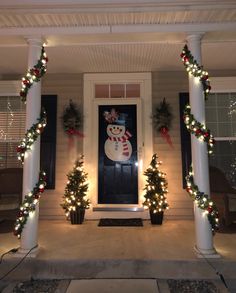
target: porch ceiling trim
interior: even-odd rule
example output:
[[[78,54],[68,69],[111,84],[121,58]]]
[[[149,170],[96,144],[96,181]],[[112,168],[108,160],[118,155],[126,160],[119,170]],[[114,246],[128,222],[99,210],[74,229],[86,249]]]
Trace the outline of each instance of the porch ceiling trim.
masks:
[[[121,25],[99,26],[91,26],[69,27],[30,27],[18,28],[14,27],[10,28],[0,28],[0,35],[5,36],[24,36],[35,35],[39,36],[58,35],[67,35],[90,34],[97,34],[132,33],[146,33],[163,32],[170,33],[177,32],[194,33],[198,32],[231,31],[236,31],[236,22],[229,23],[213,23],[191,24],[159,24],[141,25],[137,24],[133,25]]]
[[[125,12],[134,11],[138,12],[153,11],[175,11],[184,10],[215,10],[224,8],[231,9],[235,8],[236,4],[234,0],[226,0],[222,1],[216,0],[157,0],[153,1],[147,0],[94,0],[43,0],[39,1],[25,0],[1,0],[0,11],[8,12],[26,13],[34,13],[45,12],[49,13],[88,12]]]

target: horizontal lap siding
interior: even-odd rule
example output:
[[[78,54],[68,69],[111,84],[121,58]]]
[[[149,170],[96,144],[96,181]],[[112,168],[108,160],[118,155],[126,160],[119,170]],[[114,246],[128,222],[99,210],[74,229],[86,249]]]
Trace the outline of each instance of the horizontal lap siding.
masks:
[[[161,168],[167,175],[169,193],[168,194],[168,201],[170,205],[170,209],[166,212],[166,216],[173,219],[184,218],[193,218],[193,208],[192,201],[186,192],[182,187],[182,170],[181,147],[180,133],[179,116],[179,92],[188,92],[188,80],[185,72],[153,72],[152,77],[153,110],[165,97],[167,102],[171,105],[173,116],[172,126],[169,133],[173,144],[173,149],[163,140],[159,133],[154,130],[154,152],[156,152],[160,160],[164,162]]]
[[[167,178],[169,182],[169,191],[168,200],[170,204],[170,210],[165,214],[170,218],[190,218],[193,216],[192,203],[186,192],[182,187],[182,173],[181,150],[179,119],[179,92],[184,92],[188,91],[188,83],[185,73],[173,72],[153,72],[152,77],[153,107],[154,107],[165,97],[172,107],[174,116],[172,129],[170,131],[171,138],[174,146],[173,151],[168,145],[154,130],[154,151],[158,153],[159,159],[163,161],[162,170],[167,173]],[[57,115],[57,136],[56,159],[56,189],[45,191],[41,199],[40,210],[40,218],[53,219],[64,218],[64,213],[60,205],[67,179],[66,175],[73,165],[73,155],[68,155],[68,137],[63,133],[61,118],[64,107],[71,99],[82,107],[83,87],[83,79],[81,74],[55,74],[46,76],[43,80],[42,94],[54,94],[58,96]],[[83,141],[79,138],[77,147],[78,153],[82,152],[82,145]]]
[[[51,95],[49,94],[57,95],[57,129],[56,160],[56,168],[55,172],[56,182],[55,180],[56,186],[55,190],[46,190],[41,198],[40,207],[40,218],[49,219],[57,219],[64,218],[64,212],[60,205],[67,180],[66,174],[72,169],[75,157],[73,152],[68,153],[68,139],[63,130],[61,118],[65,106],[69,104],[69,100],[71,99],[82,108],[83,88],[83,80],[81,74],[54,74],[52,75],[45,75],[42,86],[42,94]],[[82,141],[80,138],[77,143],[77,152],[82,153]]]

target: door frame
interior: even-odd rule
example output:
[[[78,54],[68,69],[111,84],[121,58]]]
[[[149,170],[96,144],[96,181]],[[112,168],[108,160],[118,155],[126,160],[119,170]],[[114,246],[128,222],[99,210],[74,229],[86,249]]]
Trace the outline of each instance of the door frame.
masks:
[[[99,74],[84,74],[84,131],[83,148],[85,168],[86,172],[88,172],[88,180],[89,186],[88,197],[90,198],[93,211],[104,210],[126,210],[138,211],[143,210],[142,203],[144,200],[142,195],[145,183],[145,179],[143,172],[149,164],[153,153],[153,141],[151,120],[152,106],[151,81],[151,73],[101,73]],[[137,133],[138,165],[138,204],[134,205],[124,204],[120,205],[114,204],[98,204],[98,105],[116,105],[122,105],[129,104],[137,106]],[[95,93],[94,91],[96,83],[127,83],[127,82],[140,84],[140,92],[141,98],[134,98],[94,99]]]

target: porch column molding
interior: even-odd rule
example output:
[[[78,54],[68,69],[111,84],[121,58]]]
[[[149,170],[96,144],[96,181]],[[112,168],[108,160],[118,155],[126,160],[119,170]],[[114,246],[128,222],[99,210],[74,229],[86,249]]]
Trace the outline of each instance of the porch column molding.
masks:
[[[27,152],[27,157],[25,158],[23,172],[23,196],[29,193],[35,186],[38,181],[40,168],[40,135],[34,143],[31,151]],[[30,214],[21,236],[21,240],[20,253],[25,253],[38,245],[38,227],[39,207],[38,203],[34,213]],[[33,84],[29,91],[27,96],[26,111],[26,130],[30,128],[33,124],[37,122],[37,118],[39,118],[41,109],[41,81],[40,81]],[[43,41],[41,37],[28,37],[27,40],[29,46],[28,57],[28,68],[32,68],[38,61],[40,57]]]
[[[193,163],[194,181],[200,191],[208,195],[210,194],[209,177],[209,167],[207,147],[206,143],[199,140],[193,135],[191,135],[192,165]],[[204,215],[204,211],[197,207],[196,203],[194,202],[195,230],[196,236],[196,240],[195,249],[199,257],[203,255],[206,257],[213,257],[217,255],[213,245],[213,238],[211,230],[211,226],[206,215]],[[201,82],[199,80],[189,73],[189,89],[191,112],[195,116],[196,120],[200,122],[205,124],[205,104],[204,95]],[[187,36],[188,47],[198,64],[202,64],[201,61],[201,39],[204,33],[196,33]]]

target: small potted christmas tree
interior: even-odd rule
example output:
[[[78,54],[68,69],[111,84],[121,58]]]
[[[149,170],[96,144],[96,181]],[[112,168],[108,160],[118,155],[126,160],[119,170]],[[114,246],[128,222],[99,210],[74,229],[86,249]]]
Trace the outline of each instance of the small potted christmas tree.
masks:
[[[151,162],[144,174],[146,177],[147,175],[146,184],[144,189],[146,193],[144,194],[145,200],[143,204],[145,209],[149,209],[151,222],[153,224],[161,225],[163,218],[163,210],[170,208],[167,202],[166,195],[168,193],[167,186],[168,184],[165,178],[166,174],[159,170],[159,166],[161,165],[161,161],[157,161],[157,154],[153,154]]]
[[[71,224],[82,224],[84,220],[85,209],[88,209],[90,204],[89,199],[85,199],[88,188],[87,177],[87,173],[84,172],[83,167],[84,162],[83,161],[83,155],[75,162],[72,172],[71,170],[67,175],[68,180],[65,188],[65,192],[63,198],[63,202],[61,205],[65,211],[66,217],[71,220]]]

